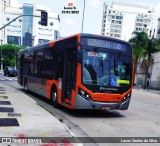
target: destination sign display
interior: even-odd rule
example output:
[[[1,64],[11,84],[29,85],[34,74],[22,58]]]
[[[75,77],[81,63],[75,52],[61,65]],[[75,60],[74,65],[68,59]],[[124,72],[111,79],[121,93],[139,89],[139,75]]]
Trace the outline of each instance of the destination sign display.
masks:
[[[124,52],[128,52],[127,49],[128,46],[124,44],[118,42],[107,40],[98,39],[86,38],[86,40],[85,41],[87,46],[99,47],[106,48],[114,50],[116,50]]]

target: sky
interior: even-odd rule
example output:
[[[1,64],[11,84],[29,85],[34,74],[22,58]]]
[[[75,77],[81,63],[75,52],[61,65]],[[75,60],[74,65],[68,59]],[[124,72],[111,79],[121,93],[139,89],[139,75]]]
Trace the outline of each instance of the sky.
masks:
[[[105,2],[109,3],[114,2],[139,5],[146,6],[148,6],[155,9],[154,24],[153,28],[154,27],[156,30],[158,22],[157,20],[160,16],[160,0],[133,0],[129,2],[128,0],[85,0],[84,22],[83,25],[83,31],[82,30],[82,20],[83,16],[84,0],[12,0],[12,4],[16,6],[18,4],[29,3],[29,1],[36,1],[36,3],[42,7],[47,7],[48,9],[53,11],[59,13],[60,17],[60,28],[59,30],[62,37],[63,37],[82,32],[84,33],[101,34],[102,19],[103,11],[103,3]],[[62,11],[64,11],[64,7],[68,6],[68,3],[73,3],[73,5],[76,9],[76,11],[79,11],[79,14],[63,14]]]

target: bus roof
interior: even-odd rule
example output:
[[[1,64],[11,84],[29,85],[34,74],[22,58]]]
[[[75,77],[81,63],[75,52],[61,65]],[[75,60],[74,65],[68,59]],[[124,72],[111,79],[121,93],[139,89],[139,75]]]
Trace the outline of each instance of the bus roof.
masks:
[[[57,40],[52,40],[46,43],[41,44],[36,46],[30,47],[19,51],[20,54],[23,53],[21,54],[26,53],[32,51],[34,51],[40,49],[51,47],[55,44],[63,40],[66,40],[73,37],[88,37],[93,38],[106,39],[106,38],[113,41],[117,41],[124,44],[130,45],[129,43],[123,40],[121,40],[119,39],[106,36],[98,35],[94,34],[80,33],[79,34],[75,34],[70,36],[61,38]]]

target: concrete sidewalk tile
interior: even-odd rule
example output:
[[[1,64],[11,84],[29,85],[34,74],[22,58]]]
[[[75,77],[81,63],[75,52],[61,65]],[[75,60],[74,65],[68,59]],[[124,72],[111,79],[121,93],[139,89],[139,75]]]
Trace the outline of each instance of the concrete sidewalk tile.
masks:
[[[73,137],[75,136],[67,126],[63,124],[57,119],[47,111],[40,106],[33,100],[25,94],[9,86],[0,84],[1,88],[3,86],[6,92],[6,96],[8,96],[8,101],[10,101],[14,109],[14,111],[13,115],[9,115],[13,117],[12,118],[15,118],[18,120],[20,126],[6,127],[1,127],[0,137],[26,137]],[[0,117],[7,117],[8,115],[0,112]],[[16,113],[20,115],[15,117],[14,116],[14,112],[15,114],[16,116]],[[81,144],[72,144],[75,145],[83,145]]]

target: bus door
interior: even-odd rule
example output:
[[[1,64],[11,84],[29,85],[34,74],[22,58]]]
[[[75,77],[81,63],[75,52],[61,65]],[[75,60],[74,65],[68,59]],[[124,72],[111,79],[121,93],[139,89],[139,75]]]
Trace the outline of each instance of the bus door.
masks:
[[[72,90],[75,90],[76,74],[76,49],[74,48],[67,48],[64,55],[63,71],[62,78],[62,102],[64,103],[71,104],[72,96]]]

